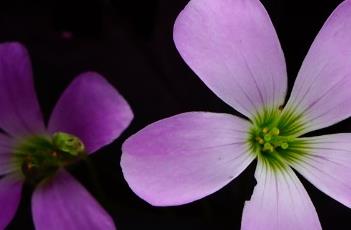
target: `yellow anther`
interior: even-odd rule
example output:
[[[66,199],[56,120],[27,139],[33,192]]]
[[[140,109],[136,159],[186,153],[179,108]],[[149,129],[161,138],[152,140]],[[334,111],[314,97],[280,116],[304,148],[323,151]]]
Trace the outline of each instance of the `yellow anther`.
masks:
[[[271,129],[270,133],[275,136],[278,136],[280,132],[281,131],[277,128],[275,127]]]
[[[274,150],[274,147],[269,143],[265,143],[263,149],[263,151],[267,151],[267,150],[271,152],[275,151]]]
[[[269,129],[266,127],[262,129],[262,131],[264,134],[268,133]]]
[[[256,139],[256,141],[260,144],[264,144],[264,141],[261,137],[257,136]]]

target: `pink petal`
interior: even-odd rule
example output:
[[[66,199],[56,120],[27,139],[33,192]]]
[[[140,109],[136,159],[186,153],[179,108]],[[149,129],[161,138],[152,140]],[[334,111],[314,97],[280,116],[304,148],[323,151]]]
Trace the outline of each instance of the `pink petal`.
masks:
[[[15,168],[12,161],[13,159],[12,152],[13,154],[13,148],[14,140],[10,137],[4,134],[0,133],[0,175],[3,175],[14,171],[16,169]]]
[[[44,132],[44,125],[40,109],[35,92],[32,76],[32,71],[29,56],[25,47],[18,43],[4,43],[0,45],[0,109],[1,107],[0,116],[0,128],[14,136],[23,135],[27,135],[33,133]]]
[[[350,89],[351,85],[351,26],[351,1],[345,1],[338,6],[326,22],[313,43],[304,61],[292,91],[291,96],[285,109],[299,111],[305,117],[306,127],[306,132],[329,126],[349,117],[351,114],[351,93]]]
[[[65,91],[58,102],[52,114],[49,124],[49,130],[52,132],[61,131],[76,135],[82,140],[85,145],[88,152],[91,153],[108,144],[115,140],[126,128],[130,123],[133,117],[133,114],[128,104],[115,88],[106,81],[103,77],[96,73],[92,72],[86,72],[77,77]]]
[[[40,185],[35,191],[32,198],[32,212],[35,226],[37,230],[63,230],[111,230],[115,229],[113,221],[107,213],[87,191],[84,187],[65,171],[60,171],[52,181]]]
[[[15,215],[19,204],[20,202],[22,186],[22,183],[17,181],[10,175],[0,179],[0,202],[1,206],[0,213],[0,229],[5,229],[6,227],[11,221]]]
[[[257,0],[192,0],[179,15],[174,26],[174,40],[177,48],[184,60],[209,88],[224,101],[248,117],[253,117],[264,108],[276,108],[283,104],[286,92],[287,82],[285,62],[282,50],[277,36],[269,16],[261,3]]]
[[[293,171],[286,165],[286,169],[278,170],[274,170],[268,165],[259,160],[255,174],[257,183],[250,201],[246,201],[243,213],[241,230],[291,230],[312,230],[321,229],[318,217],[315,209],[305,189]]]
[[[223,187],[241,173],[253,160],[254,156],[249,153],[246,145],[247,131],[250,124],[246,120],[227,114],[221,114],[201,112],[191,112],[181,114],[153,123],[126,140],[122,147],[122,155],[121,164],[124,176],[132,190],[143,199],[153,205],[161,206],[178,205],[191,202],[213,193]]]
[[[303,156],[302,162],[297,162],[292,165],[295,169],[319,189],[336,200],[350,208],[351,208],[351,134],[336,134],[332,135],[328,135],[304,139],[309,140],[311,148],[308,155]]]

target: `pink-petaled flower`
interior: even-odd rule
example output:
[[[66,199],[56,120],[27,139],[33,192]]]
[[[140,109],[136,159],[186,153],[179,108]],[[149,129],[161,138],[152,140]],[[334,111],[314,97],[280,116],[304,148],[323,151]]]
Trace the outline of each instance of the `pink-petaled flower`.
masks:
[[[79,229],[92,230],[100,229],[105,230],[115,229],[114,222],[108,214],[79,182],[75,179],[63,168],[87,156],[115,140],[129,124],[133,118],[133,114],[128,104],[118,92],[99,74],[92,72],[87,72],[78,76],[65,91],[59,100],[51,115],[47,129],[44,123],[34,89],[30,59],[26,50],[20,43],[5,43],[0,45],[0,127],[3,131],[0,135],[0,187],[0,229],[5,229],[14,216],[20,200],[23,183],[29,183],[36,186],[32,198],[32,211],[35,228],[39,230],[75,230]]]
[[[176,46],[186,63],[217,96],[244,115],[247,119],[240,118],[229,114],[202,112],[191,112],[181,114],[153,123],[129,138],[123,145],[121,164],[125,178],[133,191],[142,198],[151,204],[159,206],[180,205],[197,200],[215,192],[237,177],[253,160],[258,159],[255,175],[257,183],[250,200],[245,203],[242,220],[241,228],[253,230],[264,229],[321,229],[317,213],[306,191],[294,172],[292,167],[320,190],[346,206],[351,208],[351,134],[347,133],[310,137],[301,137],[303,134],[332,125],[351,116],[351,0],[345,1],[334,11],[319,33],[311,47],[302,65],[289,99],[284,104],[287,88],[287,76],[284,56],[277,36],[268,14],[259,0],[191,0],[177,18],[174,28],[174,39]]]

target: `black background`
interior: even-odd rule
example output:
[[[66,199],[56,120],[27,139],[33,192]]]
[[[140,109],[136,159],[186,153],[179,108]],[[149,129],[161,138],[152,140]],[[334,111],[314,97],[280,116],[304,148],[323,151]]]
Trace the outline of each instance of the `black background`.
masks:
[[[187,3],[187,0],[149,0],[145,1],[121,0],[42,0],[38,1],[18,0],[0,2],[0,41],[19,41],[25,44],[29,50],[32,60],[36,87],[44,114],[47,119],[60,94],[75,76],[83,71],[94,70],[102,74],[117,88],[130,104],[136,116],[132,124],[115,143],[104,148],[89,159],[94,169],[90,169],[85,162],[72,166],[70,170],[96,198],[113,217],[119,230],[152,229],[192,229],[239,229],[244,201],[250,197],[255,184],[254,175],[255,163],[231,183],[219,191],[203,199],[190,204],[177,207],[161,208],[153,207],[137,197],[128,187],[122,176],[119,162],[121,153],[120,146],[126,138],[151,122],[186,111],[208,111],[238,114],[213,94],[185,64],[175,49],[172,37],[173,24],[177,15]],[[295,77],[306,53],[315,36],[329,15],[341,1],[337,0],[317,0],[299,1],[265,0],[263,2],[273,21],[285,53],[289,77],[289,90],[291,90]],[[324,229],[349,229],[351,222],[351,213],[349,209],[324,194],[300,177],[312,199]],[[31,188],[26,186],[20,207],[14,220],[8,229],[33,229],[30,211]],[[319,134],[351,131],[350,119],[336,125],[314,133]],[[65,31],[72,34],[72,38],[67,38],[63,35]]]

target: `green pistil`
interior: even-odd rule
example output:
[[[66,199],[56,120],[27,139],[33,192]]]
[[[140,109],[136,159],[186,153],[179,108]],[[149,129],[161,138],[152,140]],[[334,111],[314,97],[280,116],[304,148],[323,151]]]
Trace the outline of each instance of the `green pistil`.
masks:
[[[60,150],[74,156],[78,156],[80,153],[84,152],[84,145],[81,140],[77,137],[67,133],[62,132],[58,132],[53,135],[53,145]]]
[[[55,174],[58,169],[69,165],[84,157],[85,157],[84,145],[78,137],[67,133],[59,132],[50,137],[51,136],[34,136],[27,138],[19,144],[14,153],[14,162],[22,173],[26,180],[31,183],[36,183]]]

